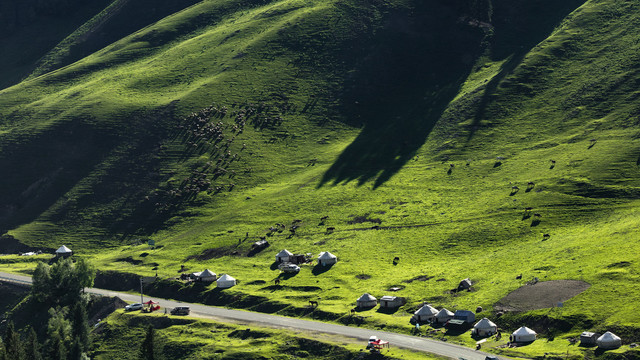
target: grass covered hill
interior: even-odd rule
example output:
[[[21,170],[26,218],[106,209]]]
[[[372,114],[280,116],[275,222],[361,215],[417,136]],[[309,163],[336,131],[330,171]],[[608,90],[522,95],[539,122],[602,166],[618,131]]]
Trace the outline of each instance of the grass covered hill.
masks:
[[[405,1],[298,0],[262,1],[219,0],[199,2],[154,22],[68,65],[0,90],[0,166],[7,175],[0,177],[0,229],[25,244],[52,248],[64,243],[96,262],[101,269],[148,275],[176,276],[181,268],[229,273],[242,281],[228,292],[244,307],[255,306],[291,313],[317,298],[326,317],[340,319],[364,291],[379,297],[395,286],[410,302],[394,314],[373,311],[364,314],[372,325],[409,331],[408,314],[424,301],[451,309],[481,306],[490,311],[500,299],[530,280],[582,280],[591,286],[559,308],[528,311],[504,322],[505,327],[525,322],[552,339],[551,328],[570,336],[585,329],[615,327],[629,343],[638,337],[635,283],[638,279],[637,242],[640,153],[638,149],[638,73],[640,5],[625,0],[551,1]],[[273,255],[284,247],[297,253],[333,252],[340,261],[330,269],[305,267],[274,290],[269,283],[281,274],[272,267]],[[268,236],[272,247],[255,254],[249,246],[261,236]],[[469,276],[475,291],[461,294],[448,291]],[[566,353],[566,342],[548,344],[555,351]],[[530,348],[533,355],[549,352],[549,348]],[[155,239],[155,250],[141,244]],[[284,223],[284,232],[268,230]],[[29,267],[12,263],[14,271]]]

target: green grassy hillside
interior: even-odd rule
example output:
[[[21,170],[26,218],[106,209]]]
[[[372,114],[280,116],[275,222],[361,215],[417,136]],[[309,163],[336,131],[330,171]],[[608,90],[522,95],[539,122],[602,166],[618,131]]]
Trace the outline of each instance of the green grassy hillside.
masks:
[[[305,0],[251,1],[202,1],[144,28],[68,66],[0,91],[0,166],[7,175],[0,178],[0,228],[31,246],[56,247],[63,242],[104,269],[146,275],[176,276],[182,268],[228,273],[242,281],[229,291],[243,308],[277,308],[282,314],[297,314],[311,300],[320,300],[317,317],[347,322],[356,298],[366,291],[379,297],[395,286],[410,302],[392,315],[374,310],[361,314],[369,325],[410,332],[409,314],[424,301],[451,309],[482,307],[491,314],[497,301],[529,280],[584,280],[592,287],[557,308],[531,311],[503,319],[505,328],[526,323],[552,340],[558,330],[567,338],[587,328],[616,328],[628,343],[638,338],[634,285],[640,269],[635,255],[639,185],[637,139],[638,103],[638,5],[624,0],[554,1],[395,1]],[[306,265],[297,276],[283,277],[273,265],[274,255],[284,247],[296,253],[333,252],[340,260],[330,270]],[[537,356],[550,351],[580,355],[582,350],[557,341],[523,350]],[[474,292],[454,293],[449,291],[467,276],[474,282]],[[272,246],[254,255],[249,246],[266,235]],[[283,232],[269,232],[277,223],[287,225]],[[157,249],[142,244],[155,239]],[[270,286],[280,276],[282,287]],[[456,341],[472,343],[465,334]]]

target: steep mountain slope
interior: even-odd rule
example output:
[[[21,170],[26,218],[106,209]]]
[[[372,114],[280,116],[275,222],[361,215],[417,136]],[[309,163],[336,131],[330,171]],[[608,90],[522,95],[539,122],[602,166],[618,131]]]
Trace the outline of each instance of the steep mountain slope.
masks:
[[[633,290],[640,268],[634,256],[639,187],[637,138],[638,106],[639,5],[624,0],[556,1],[310,1],[251,1],[203,1],[137,32],[73,64],[0,92],[0,167],[13,175],[0,178],[1,225],[9,234],[28,244],[53,247],[63,241],[92,257],[104,269],[171,276],[185,268],[230,273],[243,282],[231,292],[236,305],[297,315],[309,299],[322,299],[316,316],[343,321],[355,298],[366,291],[378,296],[395,286],[410,304],[396,313],[372,312],[369,323],[409,331],[408,313],[424,301],[451,308],[492,308],[501,298],[530,280],[585,280],[591,287],[559,308],[532,311],[504,320],[507,327],[524,321],[542,333],[617,325],[629,341],[636,338],[638,316],[629,306],[639,299]],[[340,258],[335,267],[306,269],[294,277],[282,277],[272,263],[274,253],[282,248],[303,253],[329,250]],[[475,291],[465,293],[450,292],[461,278],[471,277]],[[250,243],[266,235],[273,246],[256,254]],[[153,238],[161,247],[152,250],[140,243]],[[267,286],[277,276],[285,281],[282,287]],[[563,354],[566,348],[553,342],[548,346]],[[550,350],[533,347],[530,351],[536,356]],[[203,298],[218,296],[212,289]],[[276,223],[288,226],[280,233]]]

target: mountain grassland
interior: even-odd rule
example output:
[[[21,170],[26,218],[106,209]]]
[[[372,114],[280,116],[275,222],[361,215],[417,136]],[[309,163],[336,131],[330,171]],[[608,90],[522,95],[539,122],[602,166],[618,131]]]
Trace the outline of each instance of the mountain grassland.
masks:
[[[210,0],[192,4],[71,63],[64,51],[93,26],[87,24],[46,56],[46,70],[0,92],[0,231],[32,247],[55,248],[64,243],[81,256],[89,258],[100,270],[168,278],[207,268],[237,277],[239,285],[226,291],[176,284],[185,297],[228,299],[231,306],[406,332],[412,331],[409,316],[424,302],[454,310],[480,307],[505,330],[525,324],[539,332],[543,340],[515,349],[497,348],[507,341],[487,343],[507,355],[530,357],[548,355],[594,356],[593,352],[567,342],[585,329],[615,330],[627,344],[640,340],[637,283],[639,276],[637,233],[640,190],[639,169],[640,4],[627,0],[507,1]],[[582,280],[591,286],[559,307],[512,313],[496,320],[494,307],[503,297],[536,278],[540,280]],[[339,261],[330,269],[306,264],[296,276],[285,276],[274,266],[274,255],[284,248],[296,253],[333,252]],[[393,313],[375,310],[349,315],[357,297],[364,293],[405,296],[409,303]],[[0,263],[2,270],[28,272],[34,265],[9,256]],[[451,292],[464,277],[473,280],[472,292]],[[260,252],[250,246],[264,236],[272,246]],[[471,345],[475,341],[464,333],[449,339]],[[110,17],[127,24],[126,11]],[[638,354],[626,345],[615,353]],[[306,308],[310,300],[320,302],[317,309]]]

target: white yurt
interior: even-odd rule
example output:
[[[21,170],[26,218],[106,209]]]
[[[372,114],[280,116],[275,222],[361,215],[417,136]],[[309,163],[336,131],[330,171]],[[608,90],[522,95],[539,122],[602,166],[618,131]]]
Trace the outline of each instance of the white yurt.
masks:
[[[284,249],[281,251],[275,256],[276,262],[280,263],[281,262],[287,262],[289,261],[289,257],[293,255],[294,254],[290,252],[286,249]]]
[[[212,282],[216,280],[217,275],[208,269],[205,269],[205,270],[198,274],[197,277],[198,280],[204,282]]]
[[[491,321],[487,318],[483,318],[483,319],[477,322],[474,326],[471,333],[482,337],[491,336],[497,333],[497,325]]]
[[[603,334],[603,335],[598,338],[597,337],[596,343],[600,349],[614,349],[618,348],[622,345],[621,340],[621,338],[612,333],[608,331]]]
[[[227,274],[225,274],[219,278],[216,282],[216,286],[219,288],[228,288],[232,287],[236,285],[236,279]]]
[[[416,321],[420,322],[424,322],[433,320],[435,316],[438,312],[438,310],[434,308],[430,305],[424,305],[419,309],[415,312],[413,317]]]
[[[511,342],[520,343],[532,342],[536,340],[536,337],[537,333],[531,329],[528,328],[523,326],[512,333],[510,340]]]
[[[368,293],[364,293],[361,297],[357,299],[356,303],[356,307],[363,308],[375,307],[377,304],[377,300],[375,297]]]
[[[73,253],[74,252],[64,245],[62,245],[55,252],[57,257],[67,257],[72,255]]]
[[[322,252],[318,257],[318,263],[324,266],[328,265],[332,265],[336,263],[337,261],[337,257],[329,252],[328,251],[326,252]]]
[[[454,313],[450,311],[445,308],[443,308],[436,314],[434,318],[434,322],[438,324],[443,324],[450,320],[454,318]]]

